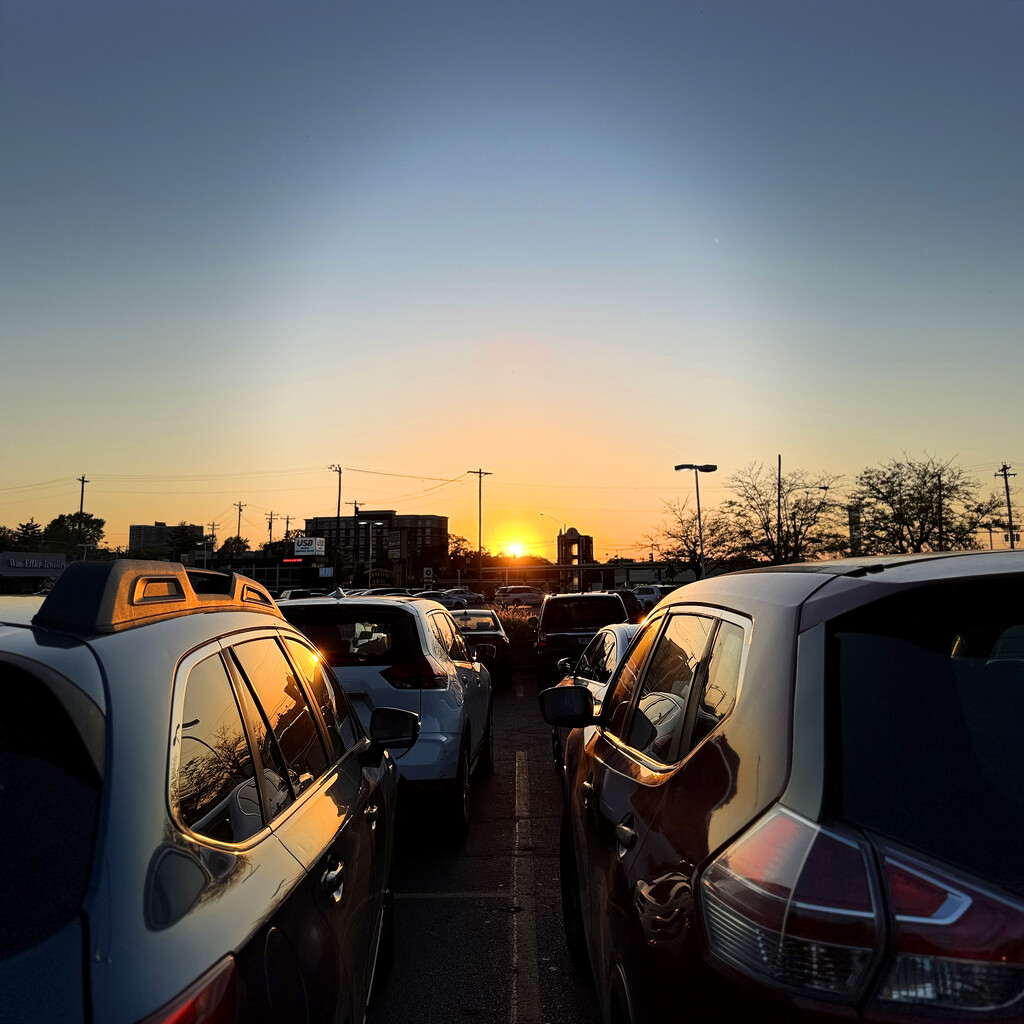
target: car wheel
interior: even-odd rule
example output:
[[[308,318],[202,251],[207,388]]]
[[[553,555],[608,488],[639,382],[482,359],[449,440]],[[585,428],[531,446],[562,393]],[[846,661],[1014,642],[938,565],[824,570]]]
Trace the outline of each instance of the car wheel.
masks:
[[[488,715],[485,729],[485,733],[479,757],[479,770],[482,775],[491,775],[494,771],[494,748],[493,725],[493,706],[489,706]]]
[[[572,844],[571,829],[567,812],[563,812],[561,820],[559,854],[561,900],[563,924],[567,947],[573,962],[579,968],[585,968],[588,962],[579,883]]]
[[[453,604],[453,610],[462,610],[467,607],[465,601],[458,601]]]
[[[447,801],[447,806],[451,840],[459,846],[465,839],[468,833],[470,814],[470,762],[469,747],[464,738],[460,749],[457,775],[450,785]]]

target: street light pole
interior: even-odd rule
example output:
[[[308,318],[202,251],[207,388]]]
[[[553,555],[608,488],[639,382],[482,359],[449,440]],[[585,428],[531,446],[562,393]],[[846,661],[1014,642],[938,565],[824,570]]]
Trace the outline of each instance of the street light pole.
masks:
[[[676,471],[687,470],[693,470],[695,475],[695,481],[698,527],[699,541],[700,579],[705,578],[705,561],[699,491],[699,472],[711,473],[717,470],[717,465],[711,464],[679,464],[674,467]]]
[[[482,576],[482,480],[484,475],[494,475],[489,471],[483,471],[482,468],[477,470],[469,470],[466,475],[473,474],[478,476],[478,553],[477,557],[478,579],[478,590],[483,593]]]
[[[326,468],[337,473],[338,479],[338,487],[335,532],[334,557],[333,564],[333,582],[335,586],[340,586],[339,577],[340,520],[342,477],[342,466],[339,464],[332,464]]]

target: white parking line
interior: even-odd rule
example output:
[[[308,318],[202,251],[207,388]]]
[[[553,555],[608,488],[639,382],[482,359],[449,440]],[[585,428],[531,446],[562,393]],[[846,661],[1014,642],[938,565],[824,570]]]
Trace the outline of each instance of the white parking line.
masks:
[[[522,908],[512,919],[512,995],[510,1011],[510,1024],[541,1024],[538,968],[531,823],[529,817],[529,776],[527,752],[517,750],[515,773],[515,808],[516,818],[513,854],[513,880],[512,891],[513,905]]]

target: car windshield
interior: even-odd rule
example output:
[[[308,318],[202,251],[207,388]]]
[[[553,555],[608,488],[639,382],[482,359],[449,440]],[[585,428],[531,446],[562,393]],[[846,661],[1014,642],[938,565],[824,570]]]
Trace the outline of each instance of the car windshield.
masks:
[[[388,665],[415,657],[421,651],[413,615],[397,606],[393,609],[361,606],[353,602],[330,606],[287,606],[281,609],[286,618],[306,635],[321,652],[332,667],[364,665]]]
[[[908,592],[873,604],[832,624],[829,685],[837,743],[831,749],[837,811],[845,818],[1024,892],[1024,749],[1019,726],[1024,717],[1024,598],[1019,583],[989,583],[956,583]]]
[[[541,629],[546,631],[580,629],[597,629],[606,624],[626,621],[626,616],[622,602],[617,595],[607,595],[563,600],[551,601],[544,611]]]

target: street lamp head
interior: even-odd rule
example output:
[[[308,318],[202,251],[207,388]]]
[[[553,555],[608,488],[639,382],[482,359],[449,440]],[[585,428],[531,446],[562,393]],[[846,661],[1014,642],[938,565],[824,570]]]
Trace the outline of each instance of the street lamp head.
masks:
[[[699,472],[711,473],[717,470],[717,465],[711,464],[681,464],[674,467],[676,471],[686,470],[685,471],[693,470]]]

